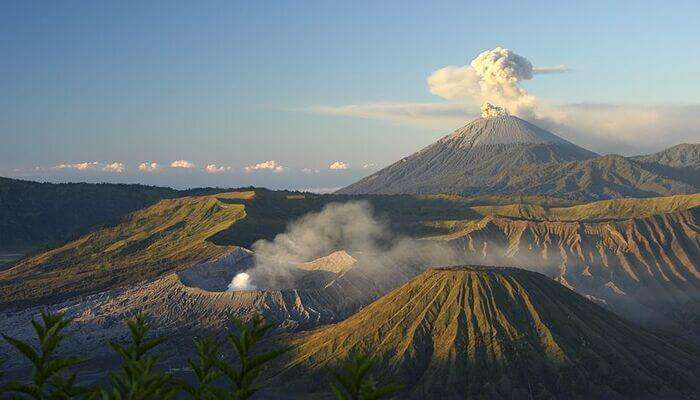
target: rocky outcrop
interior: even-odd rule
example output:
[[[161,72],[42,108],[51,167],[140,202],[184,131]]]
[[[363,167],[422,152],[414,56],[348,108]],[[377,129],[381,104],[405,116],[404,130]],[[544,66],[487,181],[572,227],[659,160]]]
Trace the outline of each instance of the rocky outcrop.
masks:
[[[453,233],[435,239],[449,242],[474,262],[487,265],[518,266],[543,273],[581,294],[607,305],[624,315],[639,321],[668,319],[670,311],[688,304],[696,304],[700,298],[700,206],[692,209],[642,218],[594,222],[568,222],[523,220],[500,217],[486,217],[479,221],[458,225]]]

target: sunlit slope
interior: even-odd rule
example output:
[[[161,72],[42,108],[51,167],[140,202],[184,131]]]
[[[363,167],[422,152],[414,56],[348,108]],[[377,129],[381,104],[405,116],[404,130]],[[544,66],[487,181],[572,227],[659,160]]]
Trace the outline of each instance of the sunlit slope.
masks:
[[[651,164],[646,164],[618,155],[608,155],[588,160],[573,162],[524,165],[520,168],[506,171],[495,177],[491,187],[484,189],[484,192],[500,194],[517,193],[526,195],[541,194],[571,199],[588,200],[597,200],[630,197],[646,197],[696,193],[700,191],[698,185],[698,172],[682,173],[673,168],[663,171]],[[683,180],[677,175],[683,175]]]
[[[434,239],[448,242],[471,261],[479,264],[518,266],[543,273],[574,289],[581,294],[589,296],[638,321],[664,319],[672,316],[675,311],[690,311],[695,315],[700,315],[700,206],[690,209],[638,218],[598,221],[541,221],[489,216],[477,221],[466,221],[453,224],[451,233]]]
[[[128,283],[157,277],[164,272],[177,270],[227,254],[233,246],[249,247],[259,239],[273,239],[276,235],[285,231],[288,223],[310,212],[320,211],[327,203],[358,200],[344,196],[326,196],[260,189],[165,200],[129,215],[118,224],[97,230],[59,247],[21,260],[11,269],[0,272],[0,307],[25,302],[38,303],[62,300],[66,297],[115,288]],[[418,234],[441,231],[424,226],[422,221],[431,220],[476,218],[480,216],[463,204],[467,200],[421,199],[409,196],[367,198],[381,216],[391,221],[391,228],[406,234]],[[493,205],[494,198],[486,202]]]
[[[700,206],[700,193],[695,194],[648,198],[632,198],[605,200],[568,207],[553,207],[549,208],[534,204],[515,204],[509,205],[475,206],[471,208],[479,214],[527,219],[540,220],[565,221],[592,220],[621,219],[640,217],[646,217],[657,214],[670,213]]]
[[[278,378],[294,380],[305,390],[321,390],[324,382],[315,384],[313,377],[325,368],[334,366],[355,351],[371,354],[379,360],[377,373],[381,381],[397,381],[405,385],[406,390],[399,398],[429,399],[476,398],[503,399],[524,398],[650,398],[672,398],[680,392],[692,394],[698,387],[698,354],[693,350],[679,348],[667,343],[540,274],[517,269],[455,267],[429,270],[340,323],[305,334],[291,341],[296,346]]]
[[[445,193],[471,195],[482,194],[520,194],[515,191],[506,191],[499,188],[488,190],[496,181],[495,177],[530,164],[538,165],[586,160],[598,155],[565,140],[546,130],[514,116],[496,116],[476,119],[417,152],[394,163],[389,166],[338,191],[343,194],[434,194]],[[527,194],[551,194],[545,192]]]
[[[0,273],[0,307],[27,301],[36,304],[119,287],[125,284],[155,278],[165,272],[178,270],[228,254],[234,246],[248,247],[258,239],[270,239],[285,231],[288,223],[309,213],[321,210],[327,203],[360,200],[369,201],[378,217],[388,222],[392,230],[402,235],[419,236],[438,236],[438,240],[461,240],[477,235],[481,245],[489,242],[487,257],[495,254],[493,245],[515,242],[520,225],[532,223],[538,226],[535,232],[544,232],[540,219],[608,220],[635,215],[656,215],[682,210],[697,204],[698,195],[651,199],[627,199],[565,207],[567,203],[555,199],[541,198],[488,196],[470,198],[455,196],[370,196],[363,198],[334,195],[317,195],[256,189],[249,191],[165,200],[130,215],[117,225],[95,231],[63,246],[22,260],[12,268]],[[552,240],[579,243],[579,247],[595,249],[596,237],[590,235],[578,237],[566,234],[560,238],[548,234],[534,237],[533,248],[538,249],[537,258],[544,254],[542,244]],[[546,264],[548,274],[554,266],[573,263],[557,261],[560,245],[547,244],[550,255]],[[694,228],[679,231],[678,241],[685,248],[697,241]],[[638,235],[651,242],[658,242],[660,238],[671,240],[676,236],[656,236],[647,230],[639,230]],[[503,234],[489,228],[494,235],[482,235],[483,231],[474,227],[506,226]],[[601,262],[585,253],[583,259],[590,260],[592,268]],[[604,250],[616,257],[619,252],[612,246]],[[476,247],[468,251],[478,255],[484,249]],[[651,268],[656,269],[657,258],[650,258]],[[517,218],[491,217],[501,214],[511,215]],[[523,205],[507,206],[519,201]],[[511,225],[505,224],[497,221],[511,221]],[[647,262],[643,259],[634,265]],[[567,256],[568,261],[577,257]]]
[[[422,194],[495,195],[544,195],[580,201],[586,201],[630,197],[645,197],[695,193],[700,191],[700,171],[698,167],[697,146],[687,145],[675,147],[653,155],[629,158],[618,155],[599,156],[515,116],[497,116],[477,119],[419,151],[400,160],[336,192],[355,195],[370,194]]]
[[[19,250],[23,252],[46,246],[54,246],[85,233],[103,224],[113,224],[129,213],[154,204],[162,199],[181,197],[187,193],[167,188],[139,185],[114,184],[64,183],[59,184],[34,182],[0,177],[0,252]]]
[[[245,217],[245,206],[230,201],[253,197],[254,192],[234,192],[216,195],[163,200],[152,206],[132,214],[122,223],[112,227],[97,230],[63,246],[21,261],[10,269],[0,272],[0,298],[7,303],[36,302],[51,298],[61,299],[62,295],[88,293],[118,285],[154,277],[166,271],[182,268],[226,254],[231,249],[227,246],[216,245],[207,239],[228,228],[237,221]]]

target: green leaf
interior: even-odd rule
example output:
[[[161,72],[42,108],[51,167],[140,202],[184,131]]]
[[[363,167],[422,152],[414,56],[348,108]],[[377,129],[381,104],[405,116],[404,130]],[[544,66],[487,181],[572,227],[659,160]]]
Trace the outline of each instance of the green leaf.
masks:
[[[7,335],[3,334],[3,338],[12,346],[19,351],[35,365],[39,365],[41,358],[37,352],[35,351],[33,347],[26,343],[17,339],[11,337]]]
[[[335,384],[331,382],[330,385],[332,389],[334,394],[338,400],[350,400],[350,397],[349,397],[338,388]]]

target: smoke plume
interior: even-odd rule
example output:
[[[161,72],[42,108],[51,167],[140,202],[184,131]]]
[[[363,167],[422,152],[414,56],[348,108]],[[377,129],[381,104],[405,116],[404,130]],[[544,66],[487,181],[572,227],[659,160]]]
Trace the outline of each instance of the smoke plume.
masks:
[[[495,49],[482,52],[468,66],[447,66],[436,71],[428,77],[427,81],[431,93],[449,100],[466,99],[481,103],[490,102],[507,109],[510,113],[527,117],[533,116],[536,105],[536,99],[520,86],[521,81],[533,79],[533,74],[538,71],[533,68],[532,63],[524,57],[517,54],[508,49],[497,47]],[[547,73],[551,73],[550,69],[538,69]]]
[[[343,250],[356,257],[366,273],[381,276],[384,269],[393,266],[414,266],[422,268],[434,265],[455,264],[458,259],[455,251],[433,241],[413,239],[394,234],[383,219],[376,217],[370,204],[364,201],[343,203],[332,203],[325,206],[320,212],[310,213],[291,223],[286,232],[278,235],[272,241],[260,240],[253,244],[254,258],[254,267],[235,276],[228,290],[243,290],[255,287],[262,289],[273,288],[289,288],[294,284],[295,274],[300,271],[294,266],[326,256],[336,251]]]
[[[249,290],[253,290],[257,288],[250,283],[250,274],[243,272],[236,275],[228,286],[228,291]]]

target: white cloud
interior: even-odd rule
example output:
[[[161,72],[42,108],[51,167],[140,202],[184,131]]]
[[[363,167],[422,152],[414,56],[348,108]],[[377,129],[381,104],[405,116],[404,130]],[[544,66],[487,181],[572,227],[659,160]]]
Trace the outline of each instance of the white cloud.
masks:
[[[301,192],[305,192],[317,194],[330,194],[335,192],[341,189],[343,187],[331,187],[327,188],[307,188],[293,189]]]
[[[603,104],[570,104],[558,106],[549,106],[542,109],[540,113],[541,117],[532,122],[557,133],[575,143],[600,153],[636,154],[654,152],[681,143],[698,143],[700,139],[700,105],[639,105],[629,104],[625,105]]]
[[[64,170],[67,169],[72,169],[82,171],[89,170],[97,168],[101,164],[98,162],[79,162],[81,163],[67,164],[60,164],[54,167],[54,169]]]
[[[431,93],[448,100],[471,98],[481,98],[481,92],[479,84],[480,78],[471,66],[447,66],[433,72],[427,79],[428,86]]]
[[[362,168],[365,169],[371,169],[375,167],[376,165],[373,163],[367,163],[363,164]]]
[[[115,173],[123,173],[125,170],[125,166],[122,162],[103,163],[95,161],[91,162],[65,163],[54,166],[52,169],[57,170],[67,170],[86,171],[95,170],[99,169],[104,172]],[[41,167],[37,167],[33,170],[40,171]]]
[[[304,168],[300,171],[305,174],[316,174],[320,173],[320,170],[311,168]]]
[[[125,167],[123,163],[119,162],[113,162],[106,165],[102,168],[102,171],[114,173],[122,173],[125,171]]]
[[[267,161],[245,167],[245,172],[250,173],[255,171],[266,170],[271,171],[276,173],[280,173],[285,171],[286,167],[282,166],[277,161],[271,160]]]
[[[340,161],[336,161],[331,164],[330,163],[329,169],[334,170],[344,170],[348,169],[348,164],[344,162]]]
[[[154,172],[159,170],[160,169],[160,165],[158,163],[154,162],[145,162],[140,164],[139,164],[138,168],[140,171],[147,172]]]
[[[205,172],[214,174],[217,173],[222,173],[231,170],[231,167],[218,166],[215,164],[210,164],[205,167]]]
[[[537,117],[527,118],[532,122],[549,130],[577,144],[603,154],[615,153],[626,154],[638,154],[657,151],[682,142],[697,143],[700,136],[700,105],[663,105],[566,104],[562,105],[542,105]],[[456,103],[411,103],[383,104],[370,103],[336,107],[328,114],[371,119],[412,126],[425,127],[442,130],[446,133],[464,125],[470,120],[479,116],[479,111],[474,107]]]
[[[557,65],[559,66],[545,67],[534,67],[533,70],[533,74],[556,74],[563,73],[571,71],[571,68],[565,65]]]
[[[314,113],[338,116],[352,117],[385,121],[397,124],[402,124],[440,130],[463,125],[465,121],[465,115],[478,115],[477,108],[460,103],[392,103],[385,102],[379,103],[354,104],[339,106],[316,106],[308,108],[307,111]]]
[[[18,168],[13,168],[11,172],[20,173],[39,172],[44,170],[44,168],[40,166],[33,166],[35,167],[25,168],[24,167]],[[53,167],[53,169],[57,169],[57,167]]]
[[[191,162],[186,160],[176,160],[171,163],[170,167],[173,168],[187,169],[191,169],[195,168],[195,164]]]

